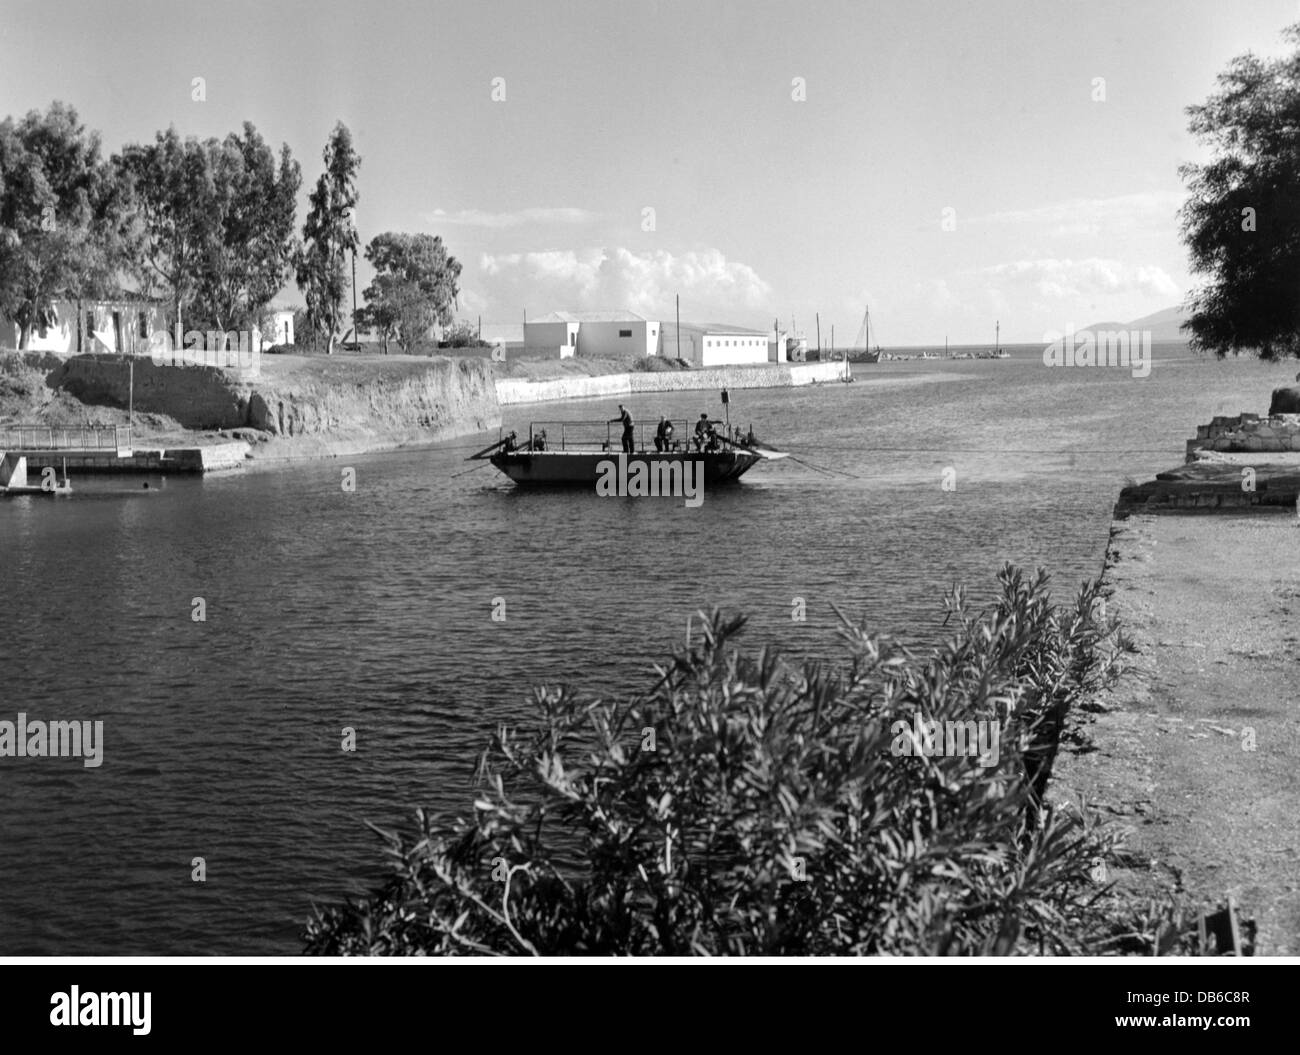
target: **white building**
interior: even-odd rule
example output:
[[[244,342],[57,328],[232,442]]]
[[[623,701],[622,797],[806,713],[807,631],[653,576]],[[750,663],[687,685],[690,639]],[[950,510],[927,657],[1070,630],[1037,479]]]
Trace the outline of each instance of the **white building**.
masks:
[[[294,310],[290,308],[280,308],[276,307],[267,310],[267,317],[274,335],[269,343],[273,345],[295,345],[294,318]]]
[[[563,358],[577,354],[593,358],[638,358],[658,354],[660,335],[660,324],[629,311],[608,311],[604,312],[553,312],[524,323],[524,349],[530,353],[543,352]]]
[[[696,365],[702,367],[763,363],[770,361],[786,361],[783,354],[774,356],[769,336],[766,332],[742,328],[707,328],[700,334]],[[784,351],[779,342],[774,348]]]
[[[80,315],[76,303],[68,300],[54,301],[54,318],[46,327],[32,327],[27,350],[51,352],[60,355],[73,355],[83,352],[132,354],[147,348],[150,336],[156,331],[167,327],[165,304],[138,296],[126,295],[116,299],[82,302]],[[0,320],[0,348],[18,348],[21,328],[8,320]]]

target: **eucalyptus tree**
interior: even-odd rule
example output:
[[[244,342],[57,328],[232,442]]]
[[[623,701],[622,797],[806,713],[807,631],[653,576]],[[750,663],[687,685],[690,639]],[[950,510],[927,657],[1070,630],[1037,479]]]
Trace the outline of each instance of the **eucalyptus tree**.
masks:
[[[304,296],[313,330],[327,335],[327,353],[332,354],[343,316],[345,295],[350,287],[346,259],[347,253],[360,245],[353,218],[358,200],[356,178],[361,160],[353,148],[351,133],[340,121],[335,127],[323,152],[324,169],[310,196],[310,207],[303,229],[303,242],[295,257],[297,283]]]
[[[56,301],[105,295],[114,289],[130,236],[129,214],[110,168],[100,156],[100,137],[82,124],[74,108],[56,101],[43,113],[34,110],[18,121],[7,117],[0,125],[0,310],[19,327],[19,348],[27,348],[33,330],[59,323]]]
[[[255,327],[261,313],[290,278],[295,250],[295,211],[302,174],[287,145],[282,145],[278,158],[250,122],[243,123],[242,136],[232,132],[224,140],[180,138],[173,127],[158,134],[153,144],[127,147],[117,161],[144,231],[136,270],[146,289],[160,283],[170,292],[179,342],[184,316],[191,311],[200,327],[212,326],[223,331],[235,327]]]
[[[182,139],[173,126],[157,134],[154,143],[128,145],[113,161],[127,188],[140,225],[140,240],[134,270],[146,293],[161,285],[171,300],[178,344],[184,331],[184,316],[197,296],[210,261],[220,255],[222,211],[213,150],[193,136]]]

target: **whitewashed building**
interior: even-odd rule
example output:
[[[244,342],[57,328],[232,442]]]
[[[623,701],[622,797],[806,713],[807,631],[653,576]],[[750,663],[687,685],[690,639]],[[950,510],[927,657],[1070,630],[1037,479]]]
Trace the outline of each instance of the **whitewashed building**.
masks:
[[[294,310],[290,308],[273,307],[267,310],[267,318],[273,335],[269,343],[273,345],[295,345],[294,318]]]
[[[49,352],[59,355],[71,355],[84,352],[132,354],[146,349],[152,333],[167,326],[167,315],[164,303],[126,295],[120,299],[82,302],[80,314],[76,302],[68,300],[54,301],[54,319],[46,327],[32,327],[27,350]],[[21,336],[19,326],[7,319],[0,319],[0,347],[17,349]]]
[[[524,342],[527,353],[543,352],[563,358],[577,354],[593,358],[638,358],[657,354],[660,340],[660,324],[630,311],[574,312],[558,311],[524,322]]]
[[[698,348],[697,365],[702,367],[764,363],[774,358],[770,346],[770,337],[766,332],[742,328],[707,328],[700,334]],[[784,361],[784,355],[779,355],[775,361]],[[781,350],[779,342],[776,347]]]

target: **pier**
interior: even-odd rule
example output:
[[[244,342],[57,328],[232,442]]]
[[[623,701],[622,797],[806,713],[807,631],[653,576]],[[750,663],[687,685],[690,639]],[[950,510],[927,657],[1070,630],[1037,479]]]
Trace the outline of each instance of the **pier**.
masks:
[[[134,445],[131,425],[82,426],[12,425],[0,427],[0,461],[16,465],[21,458],[28,469],[38,471],[47,467],[79,473],[200,473],[242,468],[249,451],[248,443],[228,442],[172,448],[160,447],[138,448]]]
[[[132,426],[73,426],[13,425],[0,428],[0,452],[25,456],[30,458],[50,454],[72,457],[87,456],[126,458],[132,457]]]

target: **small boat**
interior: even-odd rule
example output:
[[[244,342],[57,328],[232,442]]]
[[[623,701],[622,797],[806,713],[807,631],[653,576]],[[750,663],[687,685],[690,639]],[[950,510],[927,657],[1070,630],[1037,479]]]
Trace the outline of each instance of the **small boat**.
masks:
[[[869,305],[865,305],[864,310],[864,318],[853,343],[851,357],[853,361],[872,364],[881,362],[882,350],[878,343],[872,349],[871,338],[871,329]]]
[[[784,459],[788,455],[754,439],[752,429],[746,435],[715,431],[703,450],[683,440],[672,440],[670,449],[662,451],[646,447],[643,434],[631,453],[623,453],[620,443],[621,429],[615,431],[608,422],[557,421],[549,422],[530,422],[527,440],[521,443],[516,431],[471,456],[466,460],[486,460],[521,487],[595,487],[613,469],[624,479],[637,474],[654,481],[681,480],[686,472],[701,473],[705,486],[735,482],[759,461]],[[685,436],[690,425],[674,422],[674,435]]]

